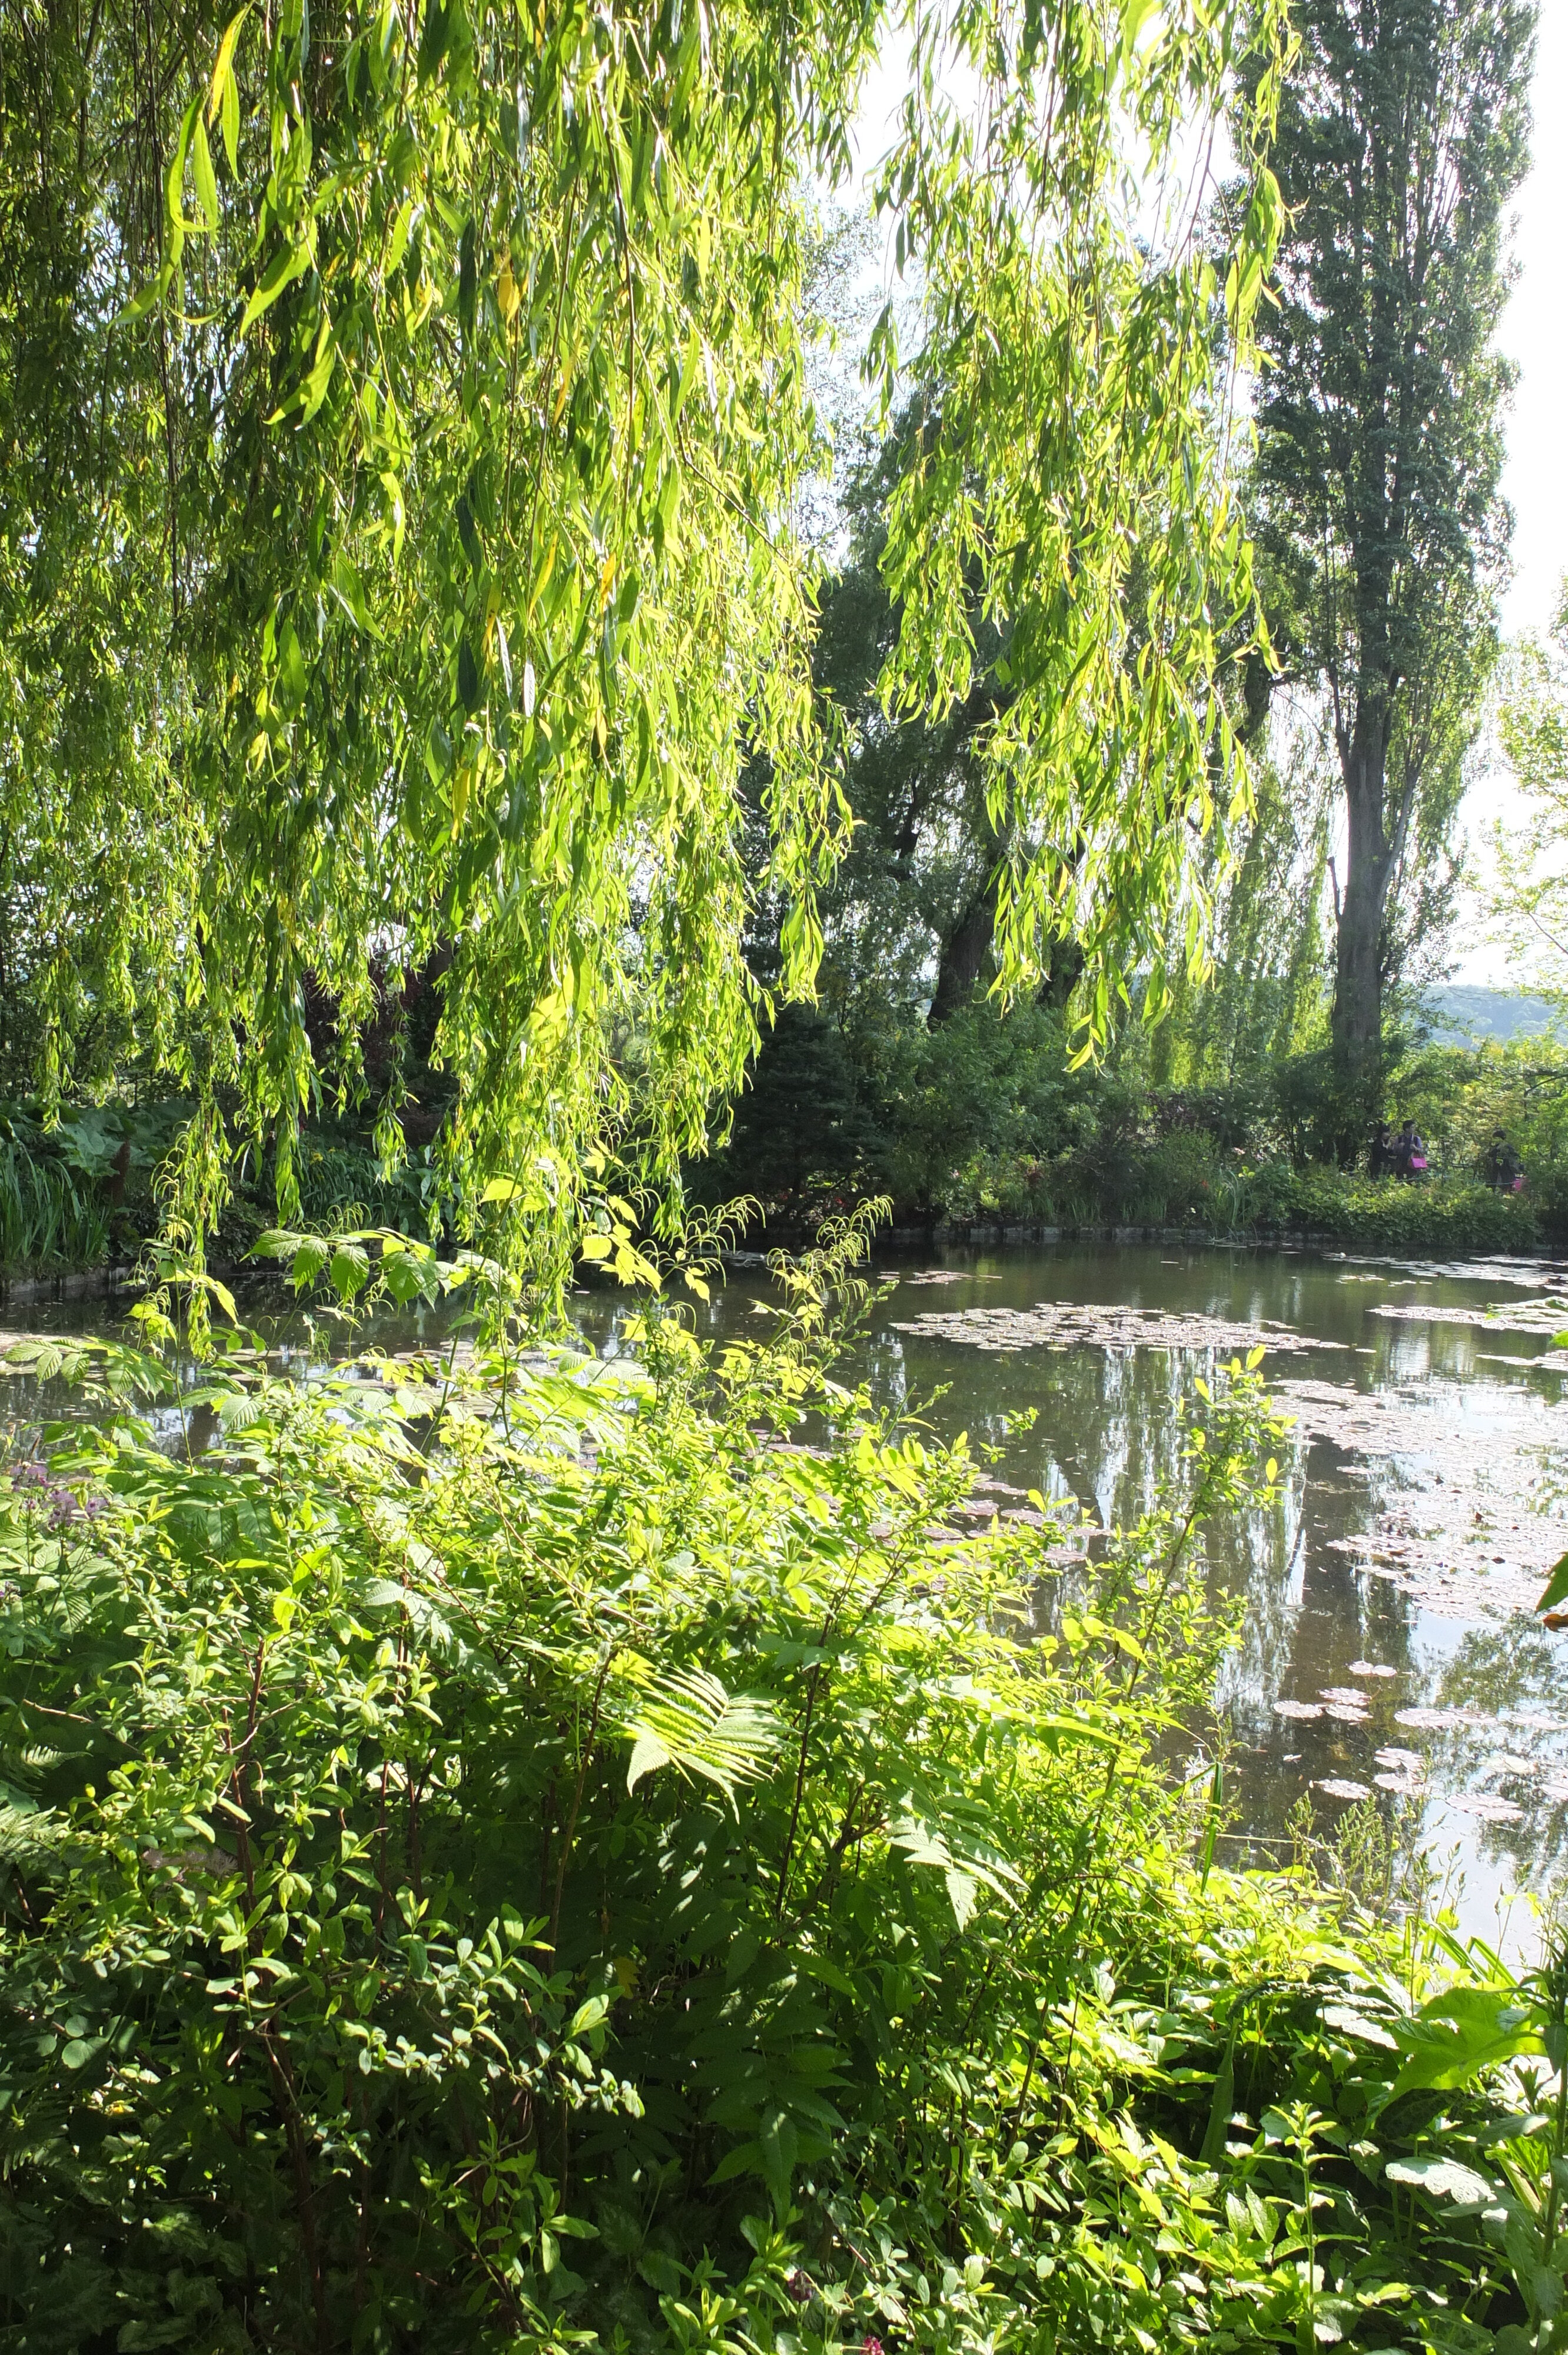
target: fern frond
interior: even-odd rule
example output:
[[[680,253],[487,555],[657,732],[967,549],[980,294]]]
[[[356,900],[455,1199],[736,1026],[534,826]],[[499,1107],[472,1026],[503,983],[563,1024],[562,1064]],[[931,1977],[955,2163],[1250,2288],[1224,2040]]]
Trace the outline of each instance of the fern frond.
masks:
[[[628,1774],[629,1792],[642,1776],[668,1765],[715,1783],[734,1806],[736,1786],[764,1776],[778,1750],[781,1730],[776,1712],[765,1699],[747,1693],[730,1694],[719,1679],[698,1667],[663,1671],[647,1689],[639,1715],[623,1729],[633,1743]]]
[[[58,1854],[65,1828],[60,1817],[53,1810],[0,1802],[0,1862],[26,1868]]]

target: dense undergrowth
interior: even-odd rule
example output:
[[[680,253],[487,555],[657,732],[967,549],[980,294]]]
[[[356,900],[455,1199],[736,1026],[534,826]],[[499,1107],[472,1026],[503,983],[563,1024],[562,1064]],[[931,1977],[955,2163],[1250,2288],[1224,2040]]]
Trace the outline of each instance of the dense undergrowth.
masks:
[[[1178,1084],[1156,1077],[1150,1033],[1131,1023],[1101,1064],[1073,1069],[1065,1016],[1048,1006],[1022,1006],[1005,1017],[980,1001],[931,1030],[915,1021],[840,1024],[818,1009],[785,1008],[765,1043],[727,1147],[691,1173],[695,1190],[719,1199],[741,1190],[758,1198],[781,1232],[808,1224],[824,1204],[886,1191],[902,1223],[1052,1225],[1069,1231],[1118,1225],[1179,1226],[1215,1236],[1309,1233],[1414,1249],[1475,1250],[1524,1247],[1568,1231],[1568,1058],[1551,1038],[1467,1048],[1390,1040],[1384,1107],[1394,1126],[1414,1118],[1426,1142],[1431,1174],[1418,1185],[1365,1177],[1366,1121],[1344,1111],[1329,1053],[1316,1050]],[[1500,1126],[1519,1152],[1527,1181],[1522,1196],[1502,1198],[1484,1183],[1489,1141]]]
[[[23,1114],[0,1115],[0,1270],[90,1269],[101,1265],[109,1254],[111,1217],[93,1172],[65,1153],[47,1150],[41,1130]]]
[[[25,1106],[0,1106],[0,1275],[57,1274],[133,1263],[162,1226],[166,1209],[165,1173],[180,1130],[195,1108],[189,1099],[168,1097],[137,1106],[120,1103],[69,1107],[51,1128]],[[301,1220],[326,1230],[373,1224],[440,1234],[446,1221],[446,1202],[433,1156],[425,1146],[412,1152],[402,1169],[388,1177],[367,1131],[347,1120],[304,1130],[295,1168]],[[271,1163],[250,1148],[241,1153],[232,1173],[232,1191],[209,1245],[214,1258],[231,1264],[246,1259],[278,1215]]]
[[[1328,1057],[1306,1052],[1213,1084],[1154,1084],[1147,1035],[1132,1028],[1101,1066],[1073,1070],[1063,1015],[1049,1007],[1022,1007],[1005,1018],[980,1002],[931,1032],[922,1025],[843,1032],[818,1010],[787,1007],[767,1039],[726,1146],[686,1173],[694,1199],[718,1202],[745,1192],[759,1202],[775,1234],[799,1235],[849,1202],[885,1192],[901,1224],[1180,1228],[1211,1237],[1311,1235],[1394,1249],[1447,1252],[1516,1250],[1568,1236],[1568,1060],[1549,1038],[1469,1049],[1423,1045],[1392,1050],[1386,1106],[1396,1121],[1414,1117],[1427,1143],[1432,1171],[1421,1184],[1371,1178],[1332,1154],[1339,1113]],[[165,1219],[171,1155],[192,1103],[152,1091],[140,1102],[69,1107],[50,1129],[24,1106],[0,1107],[0,1276],[133,1263]],[[388,1175],[368,1126],[347,1113],[305,1129],[295,1166],[301,1224],[327,1230],[373,1225],[450,1239],[453,1209],[440,1160],[440,1076],[420,1064],[408,1159]],[[272,1161],[252,1145],[240,1150],[210,1254],[218,1263],[241,1263],[279,1216]],[[1519,1152],[1527,1182],[1522,1195],[1500,1195],[1483,1182],[1489,1139],[1501,1127]]]
[[[789,2355],[863,2347],[939,2351],[1353,2346],[1517,2355],[1554,2345],[1566,2248],[1556,2224],[1563,2104],[1507,2072],[1562,2061],[1562,1988],[1484,1970],[1439,1986],[1443,1930],[1377,1920],[1303,1874],[1223,1871],[1212,1677],[1228,1626],[1206,1594],[1203,1529],[1275,1508],[1281,1434],[1255,1368],[1233,1367],[1193,1397],[1181,1478],[1091,1571],[1065,1566],[1048,1525],[953,1533],[976,1466],[833,1385],[822,1301],[852,1293],[855,1232],[792,1276],[772,1326],[750,1346],[702,1349],[674,1313],[651,1306],[619,1369],[498,1338],[302,1389],[238,1346],[184,1402],[217,1432],[210,1453],[159,1445],[138,1411],[159,1369],[89,1345],[101,1419],[57,1428],[11,1469],[0,1518],[0,2350],[603,2350]],[[12,1345],[9,1370],[63,1371],[53,1345]]]
[[[1430,1178],[1417,1184],[1319,1165],[1297,1168],[1285,1159],[1257,1161],[1216,1148],[1212,1139],[1181,1136],[1152,1147],[1126,1174],[1130,1182],[1097,1187],[1081,1173],[1048,1171],[979,1155],[950,1190],[943,1221],[961,1227],[1002,1224],[1094,1231],[1107,1225],[1180,1230],[1215,1238],[1301,1235],[1405,1250],[1457,1252],[1527,1250],[1557,1228],[1544,1223],[1530,1200],[1501,1194],[1468,1178]]]

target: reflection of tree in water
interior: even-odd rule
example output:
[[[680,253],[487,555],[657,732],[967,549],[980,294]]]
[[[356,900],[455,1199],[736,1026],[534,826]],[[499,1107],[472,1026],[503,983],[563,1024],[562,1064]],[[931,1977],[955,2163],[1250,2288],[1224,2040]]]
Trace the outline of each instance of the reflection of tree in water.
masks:
[[[1336,1776],[1372,1780],[1372,1750],[1390,1733],[1321,1721],[1308,1726],[1279,1720],[1273,1704],[1282,1693],[1315,1698],[1322,1686],[1345,1680],[1351,1662],[1365,1657],[1407,1672],[1414,1608],[1388,1582],[1370,1575],[1329,1541],[1363,1527],[1370,1506],[1365,1485],[1347,1478],[1340,1453],[1319,1441],[1308,1449],[1287,1439],[1278,1450],[1287,1473],[1276,1505],[1204,1533],[1211,1588],[1216,1609],[1245,1603],[1238,1647],[1222,1664],[1214,1699],[1243,1748],[1236,1763],[1245,1819],[1265,1841],[1287,1841],[1286,1819],[1307,1781]],[[1089,1505],[1096,1522],[1130,1524],[1155,1503],[1161,1485],[1182,1479],[1183,1411],[1198,1377],[1213,1378],[1214,1352],[1074,1350],[956,1354],[905,1337],[899,1382],[917,1395],[945,1380],[953,1385],[932,1421],[1003,1446],[1002,1476],[1013,1485]],[[1044,1582],[1036,1599],[1035,1625],[1044,1631],[1081,1582],[1071,1574]],[[1030,1407],[1037,1413],[1033,1429],[1009,1439],[1006,1418]],[[884,1398],[896,1394],[885,1372]]]
[[[1480,1849],[1488,1874],[1555,1870],[1568,1828],[1542,1779],[1568,1745],[1547,1730],[1497,1723],[1436,1732],[1399,1727],[1394,1712],[1414,1702],[1471,1708],[1489,1720],[1530,1713],[1568,1717],[1568,1652],[1561,1677],[1551,1641],[1521,1625],[1471,1629],[1434,1692],[1431,1671],[1412,1651],[1422,1620],[1421,1603],[1335,1543],[1361,1535],[1405,1485],[1396,1463],[1361,1460],[1305,1431],[1278,1450],[1287,1478],[1275,1508],[1206,1533],[1206,1557],[1215,1602],[1245,1598],[1242,1637],[1220,1671],[1214,1700],[1236,1737],[1231,1789],[1261,1859],[1291,1850],[1290,1812],[1308,1791],[1321,1833],[1333,1838],[1345,1825],[1342,1804],[1308,1787],[1336,1778],[1372,1787],[1372,1805],[1395,1844],[1406,1844],[1436,1809],[1375,1786],[1380,1747],[1417,1752],[1428,1761],[1431,1796],[1474,1787],[1520,1804],[1526,1815],[1511,1826],[1462,1818],[1467,1847]],[[1510,1386],[1473,1360],[1475,1339],[1463,1327],[1362,1321],[1365,1305],[1389,1290],[1390,1271],[1351,1284],[1332,1269],[1272,1259],[1166,1270],[1156,1253],[1074,1252],[979,1264],[957,1281],[877,1304],[842,1377],[866,1380],[885,1410],[917,1413],[940,1438],[967,1429],[976,1454],[998,1448],[997,1482],[1088,1509],[1097,1524],[1132,1524],[1181,1473],[1182,1405],[1228,1351],[1035,1348],[997,1354],[894,1329],[914,1309],[1009,1306],[1026,1311],[1043,1299],[1119,1302],[1250,1321],[1281,1318],[1368,1352],[1298,1368],[1353,1395],[1470,1376],[1487,1392]],[[1325,1688],[1356,1685],[1351,1667],[1364,1660],[1393,1669],[1390,1679],[1365,1680],[1365,1722],[1279,1718],[1274,1705],[1282,1697],[1314,1706]],[[753,1283],[744,1277],[715,1295],[706,1329],[756,1334]],[[1045,1628],[1092,1573],[1075,1569],[1041,1582],[1034,1624]],[[1529,1777],[1482,1773],[1488,1760],[1503,1752],[1531,1763]],[[1001,1486],[990,1497],[1004,1512],[1027,1507]],[[1265,1366],[1276,1378],[1292,1371],[1289,1354]]]
[[[1478,1787],[1510,1800],[1524,1811],[1519,1820],[1484,1826],[1480,1851],[1489,1864],[1512,1863],[1516,1881],[1543,1882],[1554,1876],[1568,1854],[1568,1655],[1562,1641],[1531,1622],[1516,1620],[1468,1629],[1437,1683],[1436,1706],[1474,1711],[1487,1722],[1436,1730],[1430,1734],[1430,1778],[1434,1785],[1459,1791]],[[1500,1754],[1520,1760],[1518,1770],[1486,1767]]]

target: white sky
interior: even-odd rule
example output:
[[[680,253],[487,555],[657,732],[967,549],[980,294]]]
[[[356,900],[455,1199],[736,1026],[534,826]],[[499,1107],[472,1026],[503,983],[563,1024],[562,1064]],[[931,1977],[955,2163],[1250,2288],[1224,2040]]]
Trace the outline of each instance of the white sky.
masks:
[[[1520,277],[1505,315],[1499,342],[1520,368],[1520,378],[1507,428],[1508,455],[1503,488],[1515,512],[1514,575],[1503,606],[1508,632],[1544,632],[1552,618],[1568,555],[1568,274],[1562,235],[1568,207],[1568,0],[1542,0],[1533,93],[1533,167],[1520,194],[1514,247]],[[1467,798],[1463,815],[1481,868],[1486,865],[1481,837],[1495,816],[1510,817],[1517,799],[1506,777],[1493,773],[1478,781]],[[1514,986],[1523,979],[1501,946],[1483,940],[1479,924],[1470,927],[1476,944],[1457,965],[1457,979]]]

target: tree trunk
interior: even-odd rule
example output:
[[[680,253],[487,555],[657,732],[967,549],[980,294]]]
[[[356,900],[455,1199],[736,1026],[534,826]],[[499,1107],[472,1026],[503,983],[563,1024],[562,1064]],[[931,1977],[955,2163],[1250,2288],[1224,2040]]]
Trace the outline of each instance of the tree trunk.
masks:
[[[1335,1065],[1345,1108],[1344,1145],[1359,1146],[1361,1127],[1377,1115],[1381,1093],[1382,932],[1393,859],[1384,825],[1386,736],[1376,716],[1359,712],[1354,737],[1340,750],[1348,817],[1348,866],[1338,916],[1332,1035]]]
[[[989,881],[967,905],[942,947],[936,986],[927,1018],[929,1028],[938,1027],[969,1002],[991,949],[995,927],[996,894],[994,881]]]

